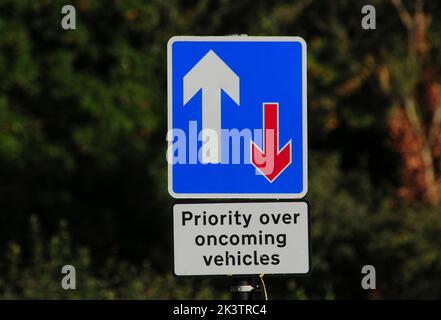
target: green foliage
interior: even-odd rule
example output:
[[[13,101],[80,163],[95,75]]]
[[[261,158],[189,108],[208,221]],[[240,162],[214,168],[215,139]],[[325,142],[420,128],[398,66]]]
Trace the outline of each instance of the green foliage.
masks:
[[[399,297],[405,299],[420,299],[424,298],[439,299],[441,295],[441,281],[437,275],[441,272],[441,253],[437,244],[441,242],[441,221],[439,208],[432,208],[422,205],[410,207],[387,207],[373,219],[373,228],[375,238],[369,244],[369,249],[372,253],[373,265],[382,265],[382,270],[377,273],[378,281],[382,286],[381,291],[392,297]]]
[[[40,226],[37,219],[34,215],[30,221],[32,241],[30,257],[25,261],[21,246],[15,243],[9,244],[4,262],[0,267],[2,274],[0,278],[0,299],[140,299],[226,299],[228,295],[217,292],[207,285],[207,281],[198,282],[190,280],[180,281],[171,274],[157,274],[147,262],[136,268],[132,265],[119,261],[108,261],[104,269],[101,273],[95,271],[92,265],[89,250],[82,248],[73,250],[68,232],[67,225],[62,221],[59,231],[46,242],[41,237]],[[68,264],[75,266],[76,270],[77,288],[73,290],[64,290],[61,286],[61,280],[64,275],[60,273],[62,266]]]
[[[371,264],[377,268],[377,296],[389,298],[439,298],[441,294],[439,245],[441,230],[440,208],[401,204],[393,197],[398,178],[399,159],[391,148],[387,130],[388,109],[395,96],[411,92],[421,76],[419,63],[407,58],[407,33],[389,0],[372,1],[377,10],[377,31],[367,31],[360,28],[362,3],[347,0],[323,1],[197,0],[111,1],[79,0],[72,3],[77,9],[77,30],[63,31],[60,26],[62,1],[0,0],[0,298],[71,298],[102,299],[228,298],[228,284],[222,279],[200,280],[178,279],[171,275],[171,200],[167,193],[165,153],[166,105],[166,42],[173,35],[214,35],[237,34],[262,35],[301,35],[308,43],[308,116],[310,161],[308,198],[311,202],[313,273],[305,278],[266,278],[270,297],[290,299],[367,297],[360,285],[362,265]],[[61,265],[72,264],[77,268],[78,290],[68,292],[61,289]],[[431,55],[439,64],[441,57],[439,43],[441,22],[434,18],[430,27]],[[391,69],[391,90],[384,92],[378,82],[378,69],[385,65]],[[433,17],[440,13],[441,6],[434,1],[426,4]]]

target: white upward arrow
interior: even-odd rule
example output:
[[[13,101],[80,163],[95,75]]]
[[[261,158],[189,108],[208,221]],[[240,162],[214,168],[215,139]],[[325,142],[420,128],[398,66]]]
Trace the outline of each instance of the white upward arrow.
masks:
[[[203,143],[202,148],[202,163],[221,163],[221,90],[227,93],[235,103],[239,105],[239,78],[229,67],[214,51],[210,50],[184,77],[183,82],[184,105],[188,103],[190,99],[202,89],[202,139]],[[208,146],[204,142],[213,137],[217,137],[217,141],[210,141],[209,148],[213,153],[209,158],[203,148]]]

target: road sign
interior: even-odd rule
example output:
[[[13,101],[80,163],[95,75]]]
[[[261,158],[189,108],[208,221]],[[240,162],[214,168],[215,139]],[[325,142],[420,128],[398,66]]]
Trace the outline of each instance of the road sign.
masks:
[[[307,193],[307,134],[306,111],[306,45],[302,38],[294,37],[259,37],[232,36],[228,37],[174,37],[168,43],[168,148],[167,152],[169,193],[176,198],[301,198]]]
[[[232,275],[283,274],[307,274],[310,270],[310,254],[309,211],[308,203],[304,201],[298,202],[219,203],[176,204],[173,209],[174,239],[174,273],[179,276],[202,275]]]

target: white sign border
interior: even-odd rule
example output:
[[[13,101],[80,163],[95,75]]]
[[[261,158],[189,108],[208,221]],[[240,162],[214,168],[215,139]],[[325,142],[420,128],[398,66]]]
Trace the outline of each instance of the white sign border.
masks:
[[[168,191],[171,196],[176,199],[299,199],[304,197],[308,190],[307,139],[307,68],[307,45],[303,38],[295,36],[276,36],[272,37],[264,36],[241,36],[174,36],[168,41],[167,48],[167,87],[168,95],[167,126],[168,130],[172,130],[172,106],[173,102],[172,91],[172,81],[173,77],[172,68],[172,47],[175,42],[181,41],[204,42],[241,42],[245,41],[252,42],[300,42],[302,49],[302,79],[303,83],[302,90],[302,131],[303,139],[302,143],[303,159],[303,190],[299,193],[204,193],[174,193],[173,186],[172,169],[173,165],[168,162]],[[168,150],[172,145],[172,141],[168,141]]]

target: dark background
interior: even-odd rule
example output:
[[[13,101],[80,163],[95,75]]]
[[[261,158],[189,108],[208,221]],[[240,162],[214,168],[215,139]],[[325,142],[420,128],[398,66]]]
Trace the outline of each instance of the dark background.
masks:
[[[172,274],[171,229],[171,198],[166,191],[166,43],[173,35],[214,35],[245,34],[257,36],[283,35],[300,36],[308,43],[309,191],[307,197],[312,207],[312,252],[313,272],[309,277],[267,278],[270,298],[296,299],[339,298],[441,298],[441,100],[440,64],[441,56],[441,5],[436,1],[380,0],[376,1],[320,0],[278,1],[248,0],[152,0],[100,1],[0,0],[0,298],[162,299],[229,298],[229,284],[224,278],[204,279],[177,279]],[[61,290],[61,266],[71,264],[77,268],[77,291]],[[368,264],[376,266],[377,290],[366,291],[361,288],[361,268]],[[68,3],[76,7],[76,30],[63,30],[61,8]],[[376,7],[376,30],[363,30],[361,9],[366,3]]]

